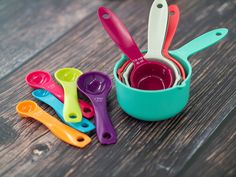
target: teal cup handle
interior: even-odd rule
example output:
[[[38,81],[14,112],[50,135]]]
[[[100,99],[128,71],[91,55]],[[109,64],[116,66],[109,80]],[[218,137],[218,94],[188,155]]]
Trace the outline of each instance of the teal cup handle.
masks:
[[[78,123],[67,122],[64,120],[63,113],[63,108],[64,106],[62,102],[60,101],[53,95],[49,92],[45,90],[41,89],[37,89],[32,92],[32,95],[37,99],[43,102],[48,105],[54,109],[58,116],[64,123],[77,130],[84,133],[87,133],[95,129],[95,127],[93,123],[88,120],[84,118],[82,118],[82,121]]]
[[[176,50],[170,51],[168,52],[171,54],[179,55],[180,58],[187,59],[193,55],[215,44],[219,41],[223,39],[227,34],[228,33],[228,29],[224,28],[220,28],[208,32],[194,39]]]
[[[126,56],[122,55],[121,59],[116,63],[113,72],[117,97],[118,102],[120,106],[126,113],[135,118],[146,121],[158,121],[167,119],[171,118],[175,116],[183,110],[187,104],[189,100],[190,94],[190,88],[192,72],[192,67],[188,60],[189,57],[202,50],[211,46],[216,43],[222,39],[227,35],[228,31],[226,28],[219,28],[206,33],[194,39],[188,43],[176,50],[169,51],[170,54],[181,63],[185,70],[187,78],[179,85],[164,90],[152,91],[141,90],[130,87],[126,85],[119,80],[117,76],[117,71],[123,64],[128,59]],[[147,53],[144,50],[143,53]]]

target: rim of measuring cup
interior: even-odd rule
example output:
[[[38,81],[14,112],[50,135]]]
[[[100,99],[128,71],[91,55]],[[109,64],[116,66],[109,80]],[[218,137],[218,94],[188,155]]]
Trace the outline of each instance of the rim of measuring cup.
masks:
[[[118,81],[121,84],[127,88],[137,92],[148,93],[159,93],[163,92],[170,91],[177,88],[182,88],[186,86],[186,82],[191,78],[192,72],[192,68],[190,63],[188,62],[190,61],[184,60],[188,66],[189,71],[185,80],[179,85],[175,85],[172,87],[166,89],[160,90],[143,90],[134,88],[130,86],[128,86],[119,80],[117,76],[117,70],[119,69],[120,65],[120,64],[122,61],[126,61],[126,59],[128,59],[123,53],[120,58],[115,64],[113,71],[114,79]],[[140,52],[145,53],[147,52],[147,50],[143,50]],[[183,61],[179,61],[179,60],[175,58],[177,60],[181,63]],[[187,69],[184,67],[183,65],[184,69]]]

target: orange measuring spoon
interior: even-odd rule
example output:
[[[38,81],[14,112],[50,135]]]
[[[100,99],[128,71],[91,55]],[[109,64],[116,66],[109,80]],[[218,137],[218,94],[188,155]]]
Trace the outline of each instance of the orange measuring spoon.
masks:
[[[21,117],[30,117],[40,122],[46,126],[54,135],[63,141],[74,146],[81,148],[83,148],[91,142],[91,138],[85,134],[75,130],[72,128],[64,124],[55,118],[50,115],[42,109],[33,101],[29,100],[26,100],[22,102],[17,103],[16,110]]]

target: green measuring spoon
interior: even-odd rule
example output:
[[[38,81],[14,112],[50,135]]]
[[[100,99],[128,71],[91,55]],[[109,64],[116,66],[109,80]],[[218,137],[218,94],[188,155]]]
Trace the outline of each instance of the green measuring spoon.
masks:
[[[56,79],[62,86],[64,90],[64,104],[63,115],[66,122],[80,122],[82,119],[82,113],[80,107],[78,103],[78,96],[76,82],[79,77],[83,74],[80,70],[73,68],[64,68],[57,70],[54,75]]]

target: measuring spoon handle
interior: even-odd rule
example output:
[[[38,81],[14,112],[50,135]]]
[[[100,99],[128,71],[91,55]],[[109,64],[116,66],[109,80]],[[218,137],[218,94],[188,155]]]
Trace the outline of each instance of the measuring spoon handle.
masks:
[[[104,7],[100,7],[98,10],[98,16],[105,30],[120,49],[135,65],[138,65],[144,62],[146,60],[143,58],[143,54],[140,51],[137,45],[128,31],[124,25],[116,15],[110,10]]]
[[[96,130],[97,136],[101,144],[112,144],[116,143],[117,139],[117,136],[111,121],[108,115],[106,104],[106,101],[104,101],[104,98],[96,98],[92,100],[95,112],[95,120]]]
[[[169,20],[167,32],[166,38],[164,43],[163,52],[166,51],[167,53],[174,37],[179,23],[180,13],[179,9],[177,5],[170,5],[168,9],[169,9]]]
[[[65,98],[63,112],[63,116],[65,121],[68,122],[81,122],[82,118],[82,114],[81,109],[79,105],[78,100],[77,88],[75,84],[66,84],[65,86],[64,84]]]
[[[78,123],[73,123],[67,122],[64,120],[63,113],[63,103],[58,100],[55,96],[50,93],[46,91],[41,89],[38,89],[34,91],[33,90],[32,94],[35,98],[47,104],[52,107],[57,114],[60,119],[65,123],[71,127],[81,132],[86,133],[91,131],[96,128],[95,127],[92,122],[91,122],[84,118],[82,118],[82,121]],[[41,95],[43,96],[36,94],[39,92],[43,92],[47,95]]]
[[[72,128],[62,123],[55,118],[50,115],[43,110],[39,107],[37,107],[37,110],[33,113],[31,113],[31,117],[45,125],[54,135],[63,141],[69,144],[73,145],[77,147],[83,148],[84,147],[91,142],[91,138],[87,136],[87,135],[75,130]]]
[[[147,53],[149,57],[162,57],[162,52],[163,46],[165,39],[168,21],[168,5],[166,1],[167,0],[155,0],[152,5],[150,11],[149,15],[148,30],[148,53]]]
[[[50,80],[52,81],[46,83],[43,87],[43,89],[44,89],[51,93],[56,97],[62,102],[64,102],[64,92],[62,88],[53,80]]]

